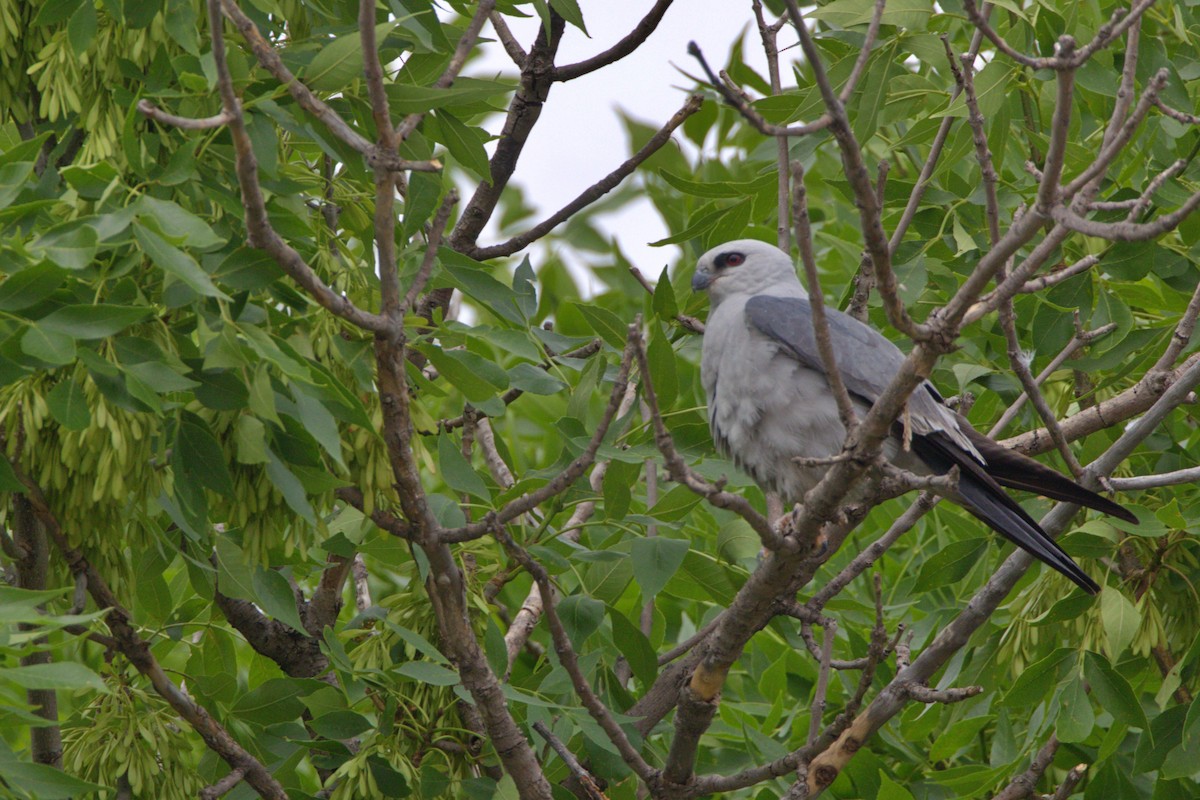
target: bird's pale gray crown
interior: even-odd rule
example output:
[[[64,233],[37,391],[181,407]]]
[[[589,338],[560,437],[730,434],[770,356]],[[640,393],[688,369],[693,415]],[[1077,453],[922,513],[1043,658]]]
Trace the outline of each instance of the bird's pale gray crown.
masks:
[[[711,306],[715,308],[727,298],[737,295],[769,294],[774,296],[807,298],[807,293],[798,278],[791,258],[775,246],[758,240],[744,239],[724,243],[708,251],[699,259],[692,283],[693,291],[708,291]]]

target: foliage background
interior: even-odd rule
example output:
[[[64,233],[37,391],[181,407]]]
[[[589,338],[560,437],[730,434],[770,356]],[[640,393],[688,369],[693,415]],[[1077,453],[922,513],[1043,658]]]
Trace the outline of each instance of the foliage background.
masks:
[[[434,796],[509,797],[518,791],[469,712],[424,586],[426,555],[366,520],[376,510],[399,513],[369,332],[325,311],[248,241],[228,129],[180,130],[137,113],[139,99],[191,118],[221,113],[205,8],[192,0],[0,2],[0,417],[8,462],[0,461],[6,529],[23,527],[20,473],[38,485],[66,537],[103,575],[158,663],[295,797]],[[648,294],[615,243],[593,229],[594,206],[574,214],[527,255],[475,261],[477,242],[447,239],[429,287],[457,290],[447,312],[410,318],[413,452],[436,519],[451,529],[544,484],[583,450],[602,413],[631,321],[644,319],[651,376],[672,434],[690,462],[763,506],[761,492],[711,451],[698,379],[699,338],[677,325],[676,314],[704,315],[687,286],[695,256],[727,238],[777,236],[777,147],[711,93],[676,132],[696,148],[662,147],[631,178],[667,223],[672,266]],[[1200,651],[1195,537],[1200,500],[1190,484],[1124,495],[1143,520],[1136,528],[1081,514],[1063,544],[1105,588],[1089,599],[1048,569],[1035,569],[938,676],[936,686],[983,685],[983,694],[956,705],[911,705],[854,758],[828,791],[835,797],[985,797],[1003,789],[1052,735],[1061,743],[1040,786],[1053,790],[1076,763],[1090,765],[1076,797],[1194,797],[1200,714],[1192,700]],[[586,477],[510,530],[551,574],[563,598],[558,609],[591,684],[610,708],[625,710],[655,682],[661,656],[711,621],[757,566],[759,539],[741,518],[647,472],[659,459],[647,418],[636,405],[617,421],[598,454],[608,468],[592,487]],[[187,797],[229,771],[124,656],[81,634],[106,630],[101,611],[74,598],[69,560],[52,551],[43,592],[0,588],[0,795],[62,798],[110,787],[136,796]],[[1198,217],[1154,242],[1112,243],[1077,235],[1060,248],[1058,264],[1096,254],[1101,266],[1015,302],[1019,339],[1036,375],[1082,328],[1116,327],[1054,372],[1042,389],[1057,416],[1069,416],[1125,390],[1153,369],[1197,287]],[[326,283],[364,309],[378,311],[381,289],[374,265],[375,176],[361,155],[304,111],[228,27],[229,57],[273,226]],[[489,155],[518,79],[465,73],[449,88],[435,88],[475,8],[393,0],[379,6],[377,32],[392,113],[424,115],[399,155],[443,162],[442,172],[410,172],[395,240],[402,286],[411,286],[425,252],[424,228],[455,183],[468,195],[490,174]],[[943,117],[964,117],[938,36],[964,53],[972,30],[955,3],[890,3],[869,66],[847,109],[869,163],[890,162],[882,221],[894,227]],[[636,796],[637,781],[577,698],[542,628],[509,669],[502,636],[533,583],[491,537],[457,546],[474,628],[517,721],[537,747],[552,785],[569,771],[528,727],[542,721],[620,798]],[[728,774],[781,756],[806,742],[818,669],[794,620],[780,619],[752,639],[728,680],[695,768]],[[956,616],[1008,552],[958,508],[940,506],[877,563],[888,630],[903,622],[916,652]],[[969,127],[956,124],[895,262],[901,297],[917,320],[947,301],[987,248],[984,197]],[[354,3],[254,0],[243,7],[289,68],[357,130],[373,131]],[[1054,76],[995,56],[975,76],[1006,219],[1037,190],[1024,162],[1046,153]],[[789,156],[804,163],[822,283],[832,304],[848,303],[863,249],[853,195],[828,132],[793,140]],[[1127,200],[1179,158],[1185,167],[1153,194],[1154,207],[1177,208],[1196,188],[1197,129],[1153,112],[1112,171],[1104,200]],[[999,324],[991,316],[972,326],[931,377],[946,394],[974,393],[971,421],[985,431],[1020,394]],[[1196,21],[1185,3],[1145,12],[1137,83],[1167,69],[1166,104],[1192,111],[1200,85]],[[994,21],[1017,48],[1046,53],[1064,31],[1085,42],[1115,7],[1111,2],[996,4]],[[1090,163],[1117,93],[1123,50],[1114,45],[1079,70],[1065,171],[1076,175]],[[741,59],[754,35],[732,44],[724,66],[771,122],[812,120],[822,108],[806,66],[797,64],[779,93]],[[834,83],[846,78],[861,46],[871,3],[841,0],[818,7],[819,45]],[[1181,406],[1118,472],[1122,476],[1190,467],[1198,445],[1193,406]],[[854,582],[825,608],[838,621],[835,659],[865,654],[876,606],[867,578]],[[309,616],[330,565],[362,555],[372,604],[345,608],[314,630]],[[63,742],[62,772],[32,763],[30,688],[56,690]],[[876,508],[817,577],[834,575],[902,513],[903,498]],[[497,5],[500,15],[538,14],[579,37],[593,6],[562,2]],[[489,471],[476,426],[448,426],[467,404],[487,416],[514,486]],[[290,639],[278,659],[263,653],[230,617],[251,608]],[[494,217],[501,242],[533,223],[516,187],[500,194]],[[556,252],[599,253],[601,291],[587,298]],[[853,696],[859,673],[834,671],[826,720]],[[1071,445],[1084,465],[1122,434],[1118,424]],[[661,724],[640,746],[651,764],[664,761],[673,731]],[[781,777],[728,796],[779,798],[791,782]],[[591,501],[596,504],[574,543],[562,535],[568,517]],[[655,132],[627,119],[631,154]],[[1041,426],[1027,405],[1004,433]],[[594,356],[544,360],[600,340]],[[17,665],[35,649],[50,653],[51,665]],[[300,650],[328,669],[298,670]],[[881,687],[896,671],[885,661],[874,679]],[[360,511],[337,490],[361,490]],[[871,307],[872,322],[889,331],[883,309]]]

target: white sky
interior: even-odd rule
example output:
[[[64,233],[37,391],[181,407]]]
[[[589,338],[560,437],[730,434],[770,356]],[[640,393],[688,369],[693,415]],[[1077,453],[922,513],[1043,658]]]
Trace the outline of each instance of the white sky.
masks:
[[[537,209],[536,222],[561,207],[629,157],[629,145],[617,108],[657,129],[684,103],[690,83],[672,64],[697,75],[700,67],[686,52],[688,41],[696,40],[715,70],[721,68],[732,45],[753,20],[750,3],[725,0],[676,0],[647,42],[625,59],[582,78],[555,85],[520,159],[513,181],[524,187],[527,201]],[[570,64],[606,50],[628,33],[653,5],[649,0],[580,1],[590,38],[568,24],[555,63]],[[663,265],[678,258],[678,250],[671,247],[651,248],[646,245],[669,234],[648,201],[641,201],[597,219],[597,227],[620,240],[623,251],[646,275],[657,275]],[[497,69],[513,75],[517,70],[498,42],[486,45],[485,58],[471,63],[470,74],[482,75]],[[522,20],[507,19],[517,39],[527,51],[540,23],[535,17]],[[748,62],[765,75],[765,64],[752,26],[745,51]],[[482,35],[495,38],[489,24]],[[581,270],[575,270],[579,281],[587,280]],[[683,143],[683,135],[677,132],[674,142]],[[480,243],[493,241],[487,232]],[[585,293],[595,289],[583,284]]]

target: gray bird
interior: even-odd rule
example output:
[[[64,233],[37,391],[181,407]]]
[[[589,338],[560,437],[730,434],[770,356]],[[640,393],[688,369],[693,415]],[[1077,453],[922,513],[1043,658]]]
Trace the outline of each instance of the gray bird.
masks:
[[[737,240],[715,247],[701,257],[691,284],[694,291],[707,290],[711,307],[703,339],[701,375],[707,397],[710,428],[715,445],[766,490],[776,491],[789,503],[798,502],[822,478],[828,467],[797,464],[795,458],[828,458],[840,452],[846,435],[812,330],[812,305],[789,256],[778,248],[757,240]],[[899,467],[921,475],[943,475],[958,466],[957,490],[946,495],[1020,548],[1054,568],[1090,594],[1100,588],[1001,487],[1006,486],[1093,508],[1135,524],[1138,520],[1129,511],[1030,458],[1006,448],[974,429],[966,419],[947,407],[934,386],[926,380],[911,396],[906,415],[910,447],[903,446],[904,429],[899,421],[883,449],[883,456]],[[878,331],[828,306],[826,311],[837,367],[860,418],[893,380],[905,355]]]

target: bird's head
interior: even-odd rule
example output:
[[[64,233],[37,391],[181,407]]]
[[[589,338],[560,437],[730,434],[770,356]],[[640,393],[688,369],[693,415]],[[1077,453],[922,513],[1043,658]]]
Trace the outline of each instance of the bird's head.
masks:
[[[765,294],[806,297],[806,293],[798,279],[790,256],[774,246],[758,240],[743,239],[725,243],[711,249],[700,258],[691,284],[694,291],[707,291],[714,307],[728,297],[740,294],[752,295]]]

